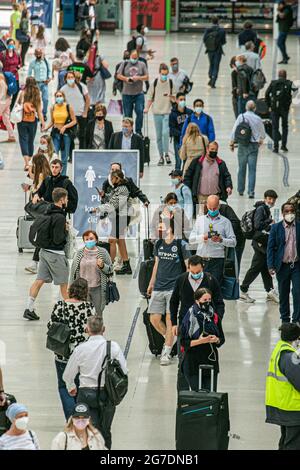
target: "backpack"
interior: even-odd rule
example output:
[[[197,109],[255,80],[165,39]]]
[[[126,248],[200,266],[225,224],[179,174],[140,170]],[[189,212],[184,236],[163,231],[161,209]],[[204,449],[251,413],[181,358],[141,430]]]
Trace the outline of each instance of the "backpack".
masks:
[[[255,232],[254,225],[254,218],[255,210],[257,209],[251,209],[253,210],[246,211],[242,217],[240,223],[241,229],[246,239],[252,239]]]
[[[289,106],[291,102],[292,82],[291,82],[287,80],[274,80],[272,85],[271,92],[271,109],[273,110],[277,110],[280,108],[285,108]]]
[[[113,85],[113,93],[115,97],[117,93],[118,90],[121,94],[123,90],[123,81],[118,79],[117,77],[119,68],[121,64],[120,62],[116,67],[115,70]],[[127,65],[128,61],[125,60],[123,63],[123,74]]]
[[[219,36],[219,31],[220,30],[216,29],[211,31],[206,35],[204,42],[206,49],[207,52],[215,52],[218,48],[220,43]]]
[[[152,100],[153,102],[155,98],[156,88],[158,83],[158,79],[157,77],[154,81],[153,87],[154,85],[153,92]],[[172,79],[169,79],[170,91],[170,95],[172,95],[173,89],[173,83]]]
[[[103,372],[105,373],[105,383],[104,387],[106,392],[108,396],[109,402],[115,406],[121,403],[121,402],[127,393],[128,389],[128,377],[123,371],[121,367],[120,362],[116,359],[111,359],[111,341],[106,341],[106,355],[103,362],[102,368],[98,377],[98,390],[100,390],[101,380]]]
[[[15,95],[18,91],[18,87],[16,79],[12,72],[3,72],[6,81],[7,87],[7,93],[10,97],[11,96]]]
[[[131,51],[136,50],[137,46],[136,40],[139,38],[142,38],[142,43],[141,47],[143,47],[144,43],[144,39],[142,35],[137,35],[139,36],[132,36],[132,38],[127,44],[127,51],[129,52],[133,52]]]
[[[245,120],[244,115],[243,113],[242,115],[243,121],[238,124],[235,131],[234,140],[239,144],[247,145],[250,143],[252,134],[252,130],[250,124]]]
[[[51,215],[38,215],[31,226],[29,232],[29,239],[32,245],[38,248],[42,248],[46,249],[52,245],[52,232],[51,228],[52,224],[52,219]]]
[[[256,92],[257,91],[261,90],[264,86],[266,82],[266,78],[264,74],[261,69],[258,69],[254,71],[251,77],[251,89]]]
[[[191,82],[188,76],[185,76],[185,77],[183,81],[182,88],[183,88],[182,92],[185,94],[186,94],[190,93],[193,87],[193,82]]]

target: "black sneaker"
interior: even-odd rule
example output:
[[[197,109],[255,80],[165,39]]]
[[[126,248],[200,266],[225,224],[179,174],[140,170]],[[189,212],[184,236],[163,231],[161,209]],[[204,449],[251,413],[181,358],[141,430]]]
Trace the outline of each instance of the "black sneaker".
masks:
[[[41,318],[33,311],[29,311],[31,310],[27,309],[24,311],[23,318],[33,321],[36,320],[38,320]]]
[[[208,82],[208,86],[211,86],[212,84],[212,80],[211,78]]]
[[[163,166],[164,164],[164,158],[162,157],[161,156],[158,162],[158,166]]]
[[[166,162],[169,166],[171,164],[171,160],[169,156],[169,155],[166,154],[165,157]]]
[[[288,150],[286,146],[281,146],[281,150],[285,152],[288,152]]]
[[[254,194],[250,194],[249,197],[249,199],[254,199],[255,197],[255,195]]]
[[[277,153],[277,155],[279,151],[278,148],[273,148],[273,153]]]
[[[120,270],[116,270],[115,273],[118,275],[132,274],[132,270],[129,261],[124,261],[123,264],[122,268]]]

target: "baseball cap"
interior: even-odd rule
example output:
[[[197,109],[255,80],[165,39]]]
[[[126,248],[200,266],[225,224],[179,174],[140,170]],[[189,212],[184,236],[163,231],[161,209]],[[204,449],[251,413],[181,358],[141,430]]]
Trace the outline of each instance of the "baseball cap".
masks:
[[[78,403],[74,408],[72,415],[72,417],[90,417],[89,406],[83,403]]]

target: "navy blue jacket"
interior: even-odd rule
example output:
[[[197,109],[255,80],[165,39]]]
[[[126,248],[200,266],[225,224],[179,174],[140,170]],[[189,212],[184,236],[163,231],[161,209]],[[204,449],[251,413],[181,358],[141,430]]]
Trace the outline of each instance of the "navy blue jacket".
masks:
[[[170,137],[173,137],[175,141],[179,143],[183,126],[187,117],[191,115],[193,112],[190,108],[186,107],[185,107],[183,112],[178,111],[178,109],[177,105],[173,106],[172,110],[169,116],[169,123]]]
[[[268,241],[267,250],[267,261],[268,269],[275,269],[277,273],[281,269],[282,261],[284,256],[285,244],[285,231],[282,220],[272,226],[271,229]],[[296,235],[297,255],[300,259],[300,223],[296,221]]]

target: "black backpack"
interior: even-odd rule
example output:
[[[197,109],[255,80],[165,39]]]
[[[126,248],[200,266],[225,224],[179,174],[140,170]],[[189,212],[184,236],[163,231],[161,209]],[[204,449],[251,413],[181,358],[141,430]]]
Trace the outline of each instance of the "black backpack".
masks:
[[[185,76],[184,80],[183,81],[182,88],[182,92],[185,94],[187,94],[191,92],[193,87],[193,82],[191,82],[188,76]]]
[[[256,92],[260,90],[265,86],[266,82],[266,78],[264,74],[261,69],[257,69],[252,73],[251,80],[251,90],[255,91]]]
[[[206,49],[207,52],[215,52],[218,48],[220,44],[219,34],[219,30],[217,29],[210,31],[206,36],[204,42]]]
[[[50,247],[53,243],[52,226],[52,216],[48,214],[44,215],[38,215],[34,221],[30,228],[29,235],[29,239],[32,244],[37,247],[46,249]]]
[[[274,80],[272,85],[271,92],[271,110],[277,110],[283,108],[289,107],[291,102],[292,82],[288,80]]]
[[[247,145],[250,143],[252,134],[252,130],[250,124],[245,120],[244,115],[243,113],[242,115],[243,121],[238,124],[235,131],[234,140],[239,144]]]
[[[252,239],[254,235],[255,231],[254,224],[254,216],[256,209],[251,209],[253,210],[246,211],[242,217],[240,223],[241,229],[246,239]]]
[[[132,36],[132,38],[127,44],[127,51],[132,52],[130,51],[136,50],[137,46],[136,40],[139,38],[142,38],[142,46],[140,47],[143,47],[144,43],[144,39],[142,35],[137,35],[139,36]]]
[[[111,358],[111,341],[106,341],[106,355],[104,359],[101,371],[98,378],[98,390],[100,389],[102,373],[105,372],[105,385],[104,387],[107,394],[110,402],[115,406],[121,403],[121,402],[127,393],[128,389],[128,376],[124,373],[118,360]]]

